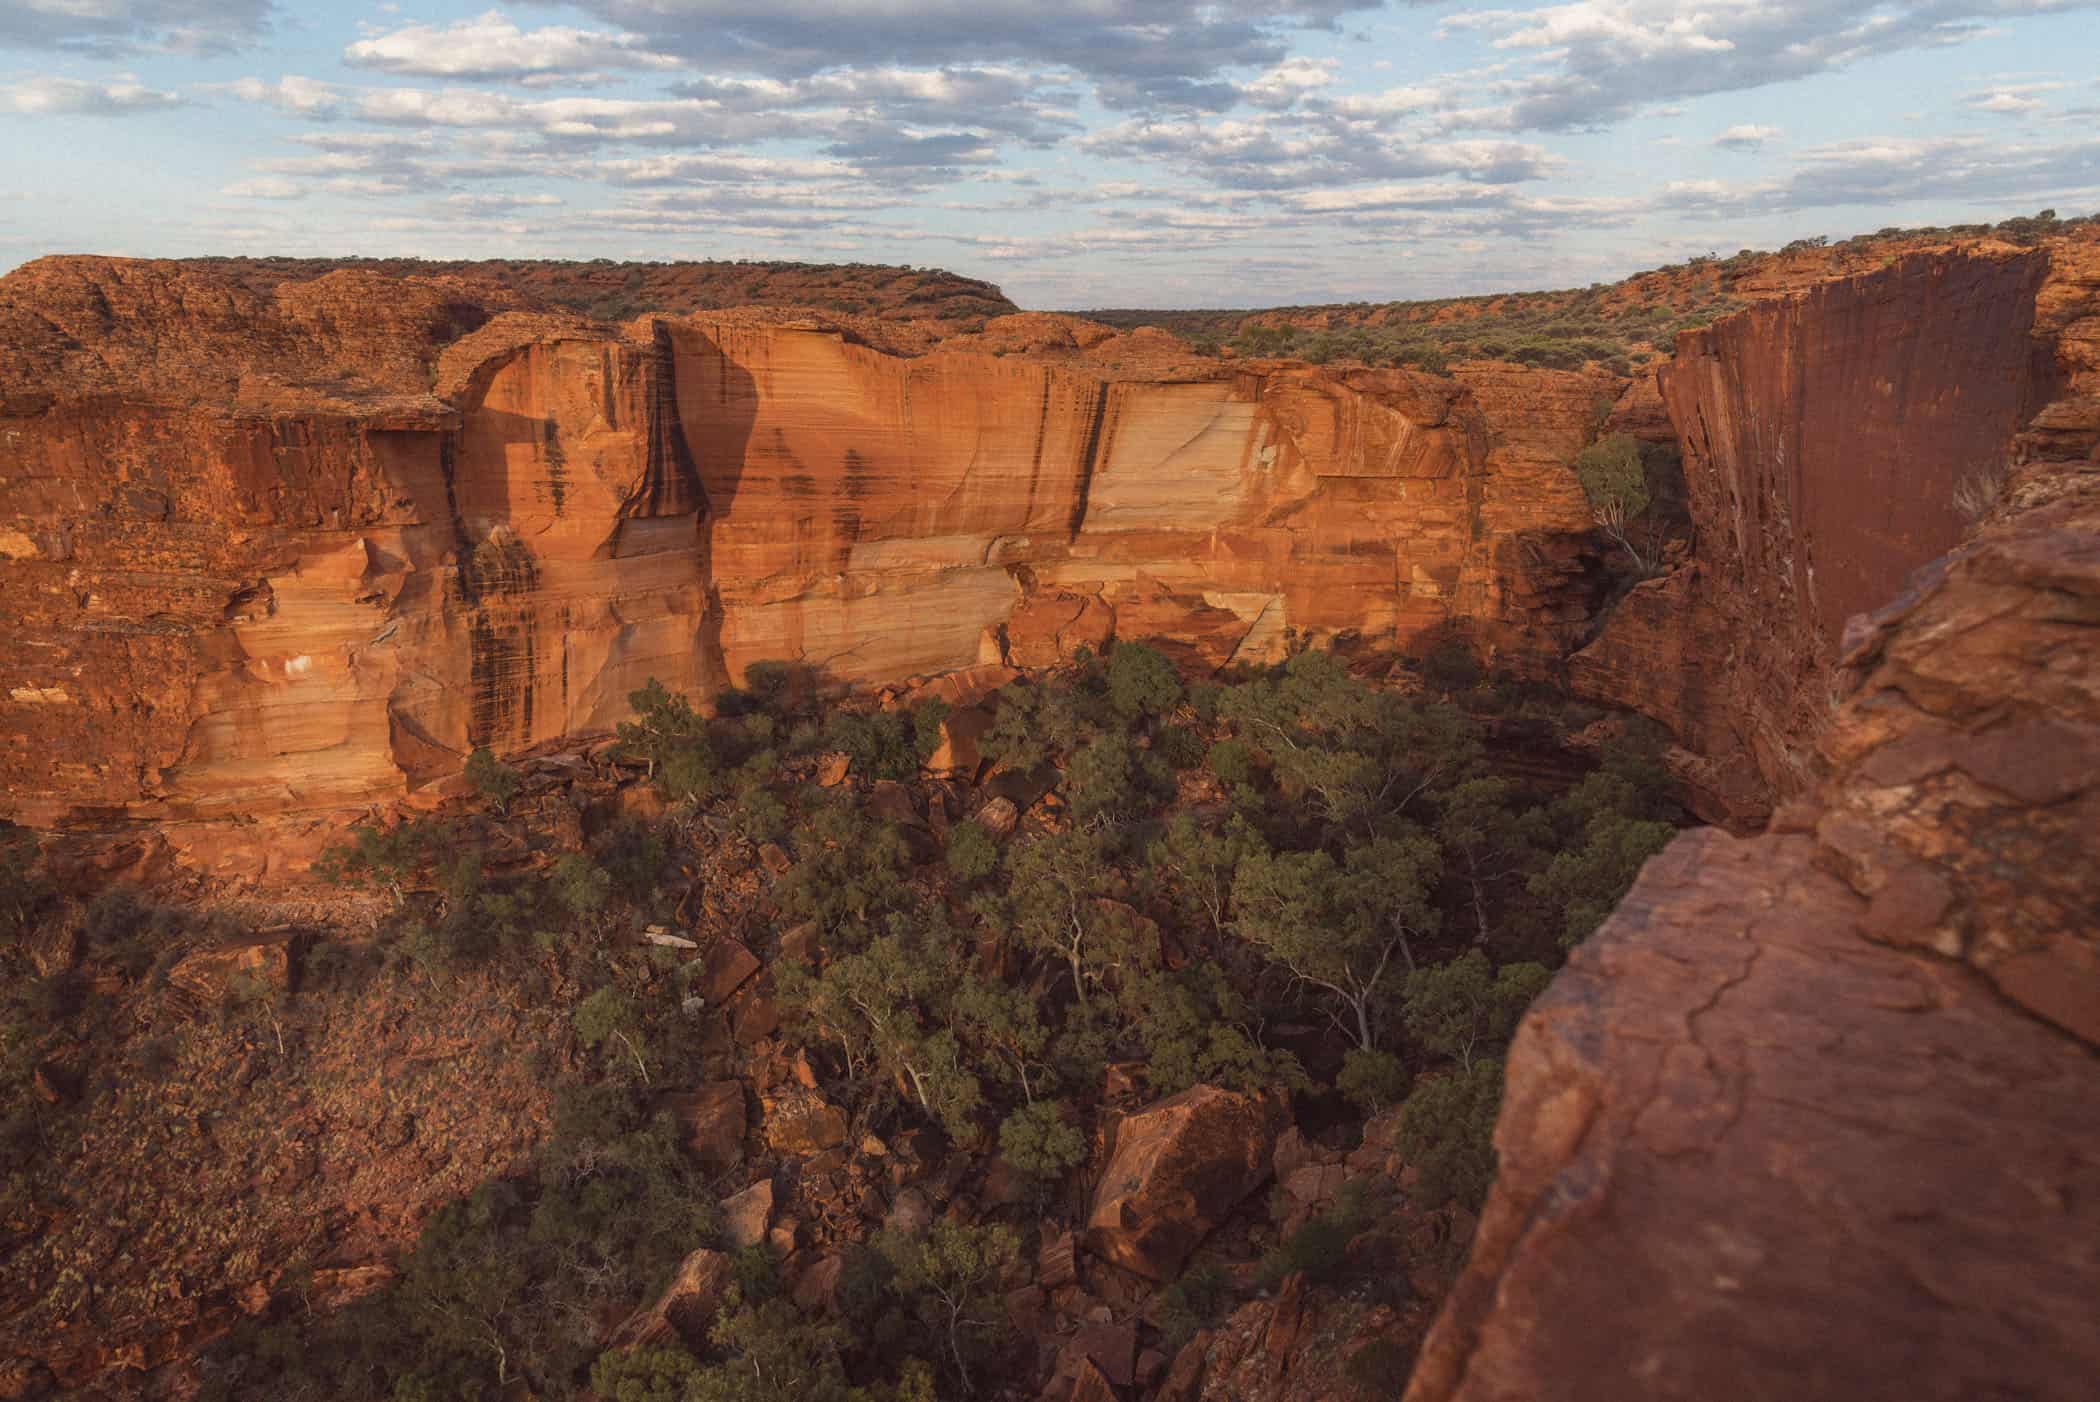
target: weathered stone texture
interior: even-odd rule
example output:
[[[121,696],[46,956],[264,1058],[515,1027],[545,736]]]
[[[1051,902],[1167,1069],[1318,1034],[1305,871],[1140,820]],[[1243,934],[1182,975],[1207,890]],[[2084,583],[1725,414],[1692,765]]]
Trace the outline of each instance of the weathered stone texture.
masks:
[[[1288,629],[1393,651],[1456,619],[1488,645],[1537,665],[1575,637],[1594,600],[1592,543],[1579,490],[1564,465],[1618,384],[1606,377],[1473,365],[1456,377],[1216,363],[1128,375],[1079,354],[1038,361],[955,348],[899,358],[828,325],[738,314],[643,319],[621,328],[505,302],[458,281],[341,273],[261,290],[195,267],[101,258],[33,262],[0,282],[0,592],[11,608],[0,638],[0,768],[8,813],[40,824],[101,816],[212,818],[364,807],[451,774],[477,744],[503,753],[615,723],[646,678],[705,695],[762,658],[802,661],[840,684],[888,683],[979,666],[1042,665],[1117,637],[1159,637],[1199,665],[1278,655]],[[1180,344],[1156,333],[1122,338],[1152,356]]]
[[[1829,639],[1820,606],[1875,586],[1879,570],[1929,541],[1929,516],[1983,430],[1942,424],[1961,453],[1920,456],[1929,501],[1851,534],[1762,478],[1763,533],[1712,551],[1722,572],[1762,559],[1757,590],[1706,593],[1718,617],[1740,616],[1738,685],[1760,674],[1755,654],[1776,639],[1815,649],[1827,699],[1816,709],[1784,686],[1734,698],[1789,753],[1818,755],[1820,782],[1755,839],[1692,832],[1657,858],[1525,1020],[1508,1058],[1497,1177],[1465,1272],[1423,1350],[1408,1402],[1568,1399],[2082,1399],[2100,1372],[2100,1119],[2100,626],[2100,312],[2100,265],[2090,243],[2057,248],[2033,324],[2059,394],[2015,436],[1999,501],[1962,544],[1914,575],[1890,603]],[[1742,383],[1775,356],[1748,333],[1762,326],[1789,347],[1897,340],[1870,288],[1847,284],[1790,311],[1769,309],[1716,329],[1711,383]],[[1783,504],[1856,548],[1884,552],[1818,584],[1791,573],[1772,511]],[[1764,403],[1796,424],[1827,423],[1823,461],[1843,459],[1853,432],[1828,402],[1862,387],[1843,378],[1768,386]],[[1663,603],[1703,587],[1682,577],[1641,586],[1623,634],[1672,646]],[[1976,403],[2008,405],[2029,347],[2013,342],[2011,365],[1970,366]],[[1912,339],[1939,342],[1982,315],[1969,300],[1939,305]],[[1898,267],[1882,290],[1935,278],[1930,297],[1963,285],[1958,269]],[[1861,410],[1859,462],[1881,462],[1883,416]],[[2010,278],[2027,254],[1977,275]],[[1930,382],[1925,366],[1890,390]]]
[[[1570,668],[1578,690],[1655,713],[1694,751],[1751,773],[1780,798],[1811,785],[1813,745],[1832,709],[1830,676],[1846,618],[1893,597],[1909,572],[1955,546],[1965,529],[1956,490],[2002,461],[2014,436],[2062,387],[2051,338],[2035,335],[2037,299],[2051,280],[2052,252],[1995,245],[1963,252],[1913,255],[1877,272],[1830,282],[1687,333],[1661,376],[1661,392],[1681,440],[1697,557],[1669,584],[1668,619],[1643,606],[1618,612]],[[1763,817],[1739,796],[1720,807],[1741,825]],[[1662,585],[1649,584],[1648,605],[1663,602]],[[1658,621],[1680,636],[1659,642]]]

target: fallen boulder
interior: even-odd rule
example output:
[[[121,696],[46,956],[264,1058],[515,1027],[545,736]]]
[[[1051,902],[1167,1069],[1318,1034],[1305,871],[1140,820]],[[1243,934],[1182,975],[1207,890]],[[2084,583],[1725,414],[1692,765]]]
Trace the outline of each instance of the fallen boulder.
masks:
[[[1095,1195],[1086,1230],[1087,1249],[1114,1264],[1162,1283],[1176,1277],[1190,1252],[1224,1217],[1269,1176],[1277,1137],[1285,1125],[1285,1113],[1278,1101],[1199,1084],[1125,1118],[1118,1130],[1113,1155]]]

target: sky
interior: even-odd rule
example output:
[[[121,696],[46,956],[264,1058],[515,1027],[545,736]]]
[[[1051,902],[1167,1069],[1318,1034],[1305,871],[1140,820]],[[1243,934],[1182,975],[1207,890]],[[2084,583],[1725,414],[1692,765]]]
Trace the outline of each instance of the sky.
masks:
[[[2054,207],[2063,217],[2100,211],[2100,0],[1712,0],[1690,5],[1604,0],[1505,9],[1385,0],[583,0],[562,4],[244,0],[0,0],[0,270],[47,253],[806,260],[934,265],[994,281],[1026,308],[1261,306],[1584,285],[1700,254],[1906,225],[1985,221]]]

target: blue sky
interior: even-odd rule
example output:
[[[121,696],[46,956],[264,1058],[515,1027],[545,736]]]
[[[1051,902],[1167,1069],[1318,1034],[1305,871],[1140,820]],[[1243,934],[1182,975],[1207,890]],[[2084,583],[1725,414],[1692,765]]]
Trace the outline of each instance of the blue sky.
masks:
[[[589,0],[571,4],[305,3],[295,0],[0,0],[0,269],[48,252],[795,259],[933,264],[994,280],[1024,306],[1241,306],[1588,284],[1699,253],[1903,224],[1966,222],[2053,207],[2066,216],[2100,210],[2100,0],[1715,0],[1701,6],[1602,0],[1508,9],[1353,0]]]

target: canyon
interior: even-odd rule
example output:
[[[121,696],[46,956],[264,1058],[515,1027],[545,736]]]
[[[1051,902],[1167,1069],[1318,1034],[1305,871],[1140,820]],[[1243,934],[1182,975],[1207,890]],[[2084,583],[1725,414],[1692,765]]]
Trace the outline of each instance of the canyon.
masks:
[[[0,589],[10,601],[0,763],[10,814],[37,825],[98,818],[176,822],[357,809],[452,775],[475,746],[506,753],[612,726],[645,679],[708,695],[764,660],[792,662],[843,688],[895,683],[986,665],[1038,666],[1116,637],[1158,637],[1203,666],[1277,658],[1293,636],[1397,651],[1455,621],[1519,665],[1547,666],[1592,614],[1600,582],[1584,496],[1565,465],[1620,387],[1603,376],[1464,366],[1455,377],[1191,361],[1125,372],[1172,341],[1077,326],[1090,345],[1058,359],[959,349],[892,355],[819,318],[704,313],[607,327],[564,312],[513,308],[450,280],[339,272],[258,292],[186,267],[64,259],[28,265],[0,283],[18,345],[1,384]],[[378,326],[350,310],[384,299]]]
[[[1459,639],[1495,666],[1658,721],[1686,804],[1715,825],[1678,835],[1526,1016],[1508,1053],[1494,1189],[1407,1385],[1407,1399],[2075,1396],[2100,1365],[2088,1315],[2100,1274],[2100,1062],[2100,235],[2091,224],[2023,246],[1977,237],[1851,261],[1831,278],[1778,277],[1756,305],[1679,338],[1673,357],[1631,376],[1462,361],[1447,374],[1199,356],[1170,336],[1027,312],[911,324],[807,307],[679,308],[608,324],[465,267],[249,270],[97,259],[45,259],[0,279],[0,815],[106,844],[165,840],[186,872],[270,890],[360,812],[440,802],[475,746],[513,757],[579,749],[612,729],[647,678],[705,698],[785,660],[821,689],[975,701],[1003,679],[1121,641],[1150,640],[1195,675],[1326,645],[1371,672]],[[1079,1347],[1047,1396],[1348,1397],[1335,1358],[1392,1322],[1283,1289],[1155,1365],[1156,1392]],[[1678,449],[1689,532],[1651,579],[1618,578],[1570,463],[1607,431]],[[1250,1109],[1227,1197],[1289,1172],[1343,1173]],[[439,1188],[390,1183],[368,1192],[396,1238]],[[445,1163],[444,1193],[464,1190],[494,1142]],[[514,1068],[486,1068],[507,1103],[530,1102]],[[518,1022],[499,995],[478,1015]]]

